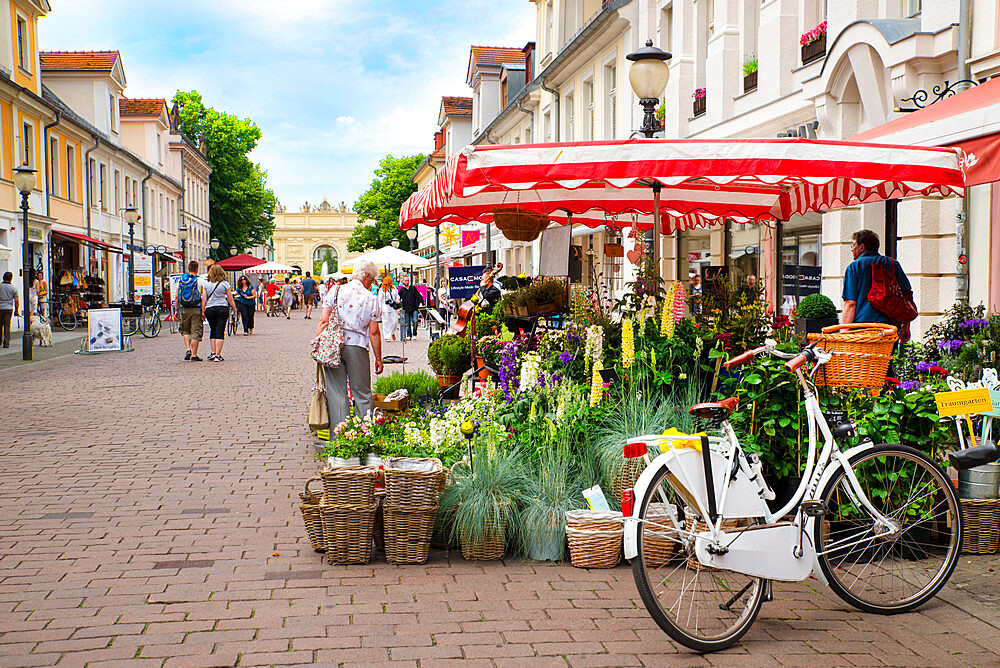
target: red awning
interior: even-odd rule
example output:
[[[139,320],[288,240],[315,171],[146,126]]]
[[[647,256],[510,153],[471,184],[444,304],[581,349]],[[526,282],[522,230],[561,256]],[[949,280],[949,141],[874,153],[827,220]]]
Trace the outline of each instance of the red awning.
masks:
[[[965,173],[967,187],[1000,180],[1000,77],[986,82],[934,103],[917,111],[908,113],[887,123],[852,137],[847,141],[888,143],[917,146],[958,147],[965,153],[960,163]]]
[[[99,249],[117,253],[123,253],[123,250],[106,242],[81,234],[57,231],[53,231],[54,236],[62,237],[99,248]]]
[[[246,269],[264,264],[265,260],[246,254],[239,254],[217,262],[220,267],[228,271],[241,271]]]

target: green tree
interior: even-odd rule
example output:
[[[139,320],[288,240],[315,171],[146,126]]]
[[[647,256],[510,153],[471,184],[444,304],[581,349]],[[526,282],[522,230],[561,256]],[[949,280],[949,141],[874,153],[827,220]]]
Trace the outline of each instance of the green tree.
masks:
[[[314,276],[320,276],[324,262],[327,264],[328,272],[333,273],[338,272],[338,260],[335,258],[331,249],[325,249],[321,259],[317,260],[313,260],[313,272]]]
[[[376,177],[366,191],[360,195],[353,208],[360,220],[368,222],[356,227],[348,241],[347,249],[352,252],[362,252],[368,249],[384,247],[394,238],[400,238],[400,249],[409,250],[409,240],[400,230],[398,223],[401,206],[405,201],[417,188],[412,179],[415,172],[427,156],[416,155],[399,158],[388,155],[380,161],[380,165],[374,172]]]
[[[250,118],[241,119],[232,114],[218,111],[205,105],[198,91],[184,92],[179,90],[172,100],[178,107],[181,131],[195,141],[204,137],[207,147],[207,157],[212,170],[209,194],[211,235],[220,240],[219,257],[228,256],[230,246],[246,249],[270,240],[274,230],[274,210],[278,199],[266,185],[267,172],[246,156],[256,147],[262,132]]]

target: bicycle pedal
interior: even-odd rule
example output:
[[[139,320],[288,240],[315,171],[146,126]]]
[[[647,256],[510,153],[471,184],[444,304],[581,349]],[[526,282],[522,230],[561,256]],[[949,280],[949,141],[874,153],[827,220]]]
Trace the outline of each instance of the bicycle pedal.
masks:
[[[800,506],[801,510],[806,516],[813,517],[821,517],[826,515],[830,511],[827,505],[824,501],[818,500],[812,500],[808,501],[803,501]]]

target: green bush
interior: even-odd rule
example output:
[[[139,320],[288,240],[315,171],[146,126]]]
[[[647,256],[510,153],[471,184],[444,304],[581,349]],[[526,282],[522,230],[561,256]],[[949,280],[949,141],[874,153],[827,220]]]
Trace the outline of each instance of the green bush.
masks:
[[[797,318],[825,319],[837,317],[837,311],[832,301],[827,297],[819,293],[816,293],[805,296],[798,305],[795,313]]]
[[[459,375],[471,368],[471,351],[468,339],[457,335],[446,334],[433,341],[428,350],[428,362],[437,375]]]
[[[406,388],[412,400],[423,395],[436,395],[439,389],[437,379],[423,370],[414,372],[404,373],[395,372],[387,376],[383,376],[376,379],[374,390],[378,394],[388,395],[400,388]]]

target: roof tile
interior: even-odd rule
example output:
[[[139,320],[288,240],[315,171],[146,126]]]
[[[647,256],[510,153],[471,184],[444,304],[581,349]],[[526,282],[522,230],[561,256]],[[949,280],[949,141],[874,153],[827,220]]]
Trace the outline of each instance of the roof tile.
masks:
[[[509,63],[524,62],[525,54],[521,48],[481,46],[471,46],[471,58],[472,62],[478,65],[499,65],[505,63]]]
[[[472,97],[458,97],[442,96],[442,107],[444,115],[468,116],[472,114]]]
[[[119,112],[121,117],[152,116],[158,116],[166,106],[166,100],[161,98],[144,99],[140,98],[121,98],[119,102]]]
[[[40,52],[41,69],[50,71],[71,70],[98,71],[110,71],[121,56],[118,50],[112,51],[66,51]]]

